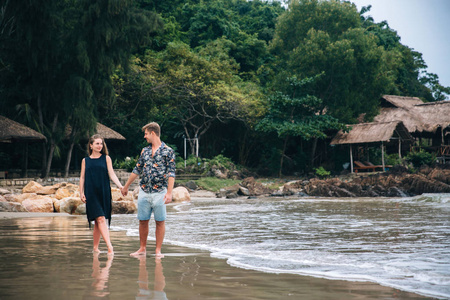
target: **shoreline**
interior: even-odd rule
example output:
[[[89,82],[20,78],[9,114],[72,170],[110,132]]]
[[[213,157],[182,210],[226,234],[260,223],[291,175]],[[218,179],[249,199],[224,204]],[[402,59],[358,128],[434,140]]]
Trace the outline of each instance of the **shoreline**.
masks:
[[[0,295],[2,299],[14,299],[20,294],[22,298],[30,298],[79,299],[87,294],[93,296],[107,293],[111,299],[129,299],[132,294],[134,297],[143,296],[149,291],[155,295],[166,295],[167,299],[343,299],[436,299],[412,293],[406,292],[374,283],[324,279],[301,275],[268,273],[234,267],[227,264],[227,260],[211,257],[210,252],[167,244],[163,245],[164,258],[158,261],[152,254],[155,241],[149,241],[147,256],[140,259],[128,256],[138,248],[138,237],[128,237],[124,231],[110,231],[115,251],[114,257],[110,260],[104,252],[97,256],[91,253],[92,245],[92,233],[86,225],[85,215],[75,216],[64,213],[42,213],[0,212],[0,237],[4,246],[0,249],[0,262],[3,267],[0,277]],[[54,286],[56,295],[48,295],[50,289],[40,289],[39,286]],[[105,251],[104,241],[99,246]]]

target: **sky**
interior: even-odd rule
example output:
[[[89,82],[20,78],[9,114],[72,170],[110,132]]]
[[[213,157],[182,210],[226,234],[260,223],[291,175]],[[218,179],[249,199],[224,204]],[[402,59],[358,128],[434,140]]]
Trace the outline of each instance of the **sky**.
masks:
[[[413,49],[418,52],[422,53],[424,60],[428,67],[426,72],[437,74],[441,85],[446,86],[450,86],[450,0],[349,0],[356,5],[359,11],[364,6],[372,5],[371,10],[364,15],[366,16],[370,15],[378,23],[384,20],[388,22],[390,28],[396,31],[401,38],[401,43]]]

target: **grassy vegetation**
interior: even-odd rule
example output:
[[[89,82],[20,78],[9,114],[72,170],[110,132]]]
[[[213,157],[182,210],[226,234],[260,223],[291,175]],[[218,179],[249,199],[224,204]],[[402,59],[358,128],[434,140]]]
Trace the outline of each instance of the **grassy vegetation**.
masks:
[[[196,184],[203,189],[215,192],[219,191],[222,188],[235,185],[241,182],[241,180],[225,179],[221,179],[214,177],[204,177],[197,180],[195,180]]]

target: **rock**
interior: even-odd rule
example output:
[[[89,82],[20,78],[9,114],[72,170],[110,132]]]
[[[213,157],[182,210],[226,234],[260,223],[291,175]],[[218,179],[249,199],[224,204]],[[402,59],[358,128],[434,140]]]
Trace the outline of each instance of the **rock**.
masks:
[[[390,187],[387,192],[387,197],[406,197],[407,195],[402,191],[399,188],[395,187]]]
[[[187,188],[191,190],[196,190],[198,187],[196,183],[193,181],[191,180],[187,182],[183,185]]]
[[[227,175],[226,173],[224,174],[221,170],[217,169],[214,169],[213,172],[214,172],[214,176],[220,179],[227,179]]]
[[[226,193],[227,191],[225,189],[221,188],[217,193],[216,191],[216,196],[217,198],[221,198],[226,197]]]
[[[120,190],[121,189],[115,188],[111,188],[111,193],[113,202],[116,201],[133,201],[133,194],[129,192],[128,193],[126,196],[123,196]]]
[[[190,196],[189,191],[184,187],[182,187],[180,186],[173,189],[172,194],[172,201],[177,202],[183,202],[192,200],[190,198]]]
[[[27,212],[27,211],[23,206],[21,203],[15,202],[0,202],[0,212]]]
[[[244,187],[240,186],[238,191],[238,195],[246,196],[250,196],[250,193],[248,189]]]
[[[0,202],[8,202],[6,198],[2,195],[0,195]]]
[[[35,193],[24,193],[22,194],[8,194],[4,196],[7,201],[10,202],[16,202],[21,203],[25,200],[29,198],[33,198],[37,196],[37,194]]]
[[[25,200],[22,202],[22,206],[29,212],[54,212],[53,201],[51,197],[38,195],[34,197],[36,198],[29,198]]]
[[[56,191],[55,196],[59,200],[70,197],[80,197],[79,192],[79,188],[77,185],[71,184],[69,184],[65,183],[67,184],[62,184],[60,188]]]
[[[428,179],[433,180],[439,181],[446,184],[450,184],[450,170],[446,169],[433,169],[427,176]]]
[[[255,180],[254,177],[247,177],[249,178],[245,178],[241,183],[241,187],[242,186],[248,189],[251,196],[252,195],[257,196],[267,194],[271,194],[271,190]]]
[[[133,214],[137,213],[137,207],[135,202],[133,201],[126,201],[122,200],[124,201],[113,202],[112,205],[112,214]]]
[[[10,194],[11,193],[8,189],[0,188],[0,195]]]
[[[229,199],[239,198],[238,197],[238,196],[237,192],[231,191],[230,191],[226,194],[226,198]]]
[[[38,190],[42,189],[43,186],[40,184],[34,181],[30,181],[22,190],[23,193],[37,193]]]
[[[78,205],[74,213],[72,214],[77,215],[86,215],[86,204],[84,203],[80,204],[82,205]]]
[[[53,198],[53,201],[54,211],[60,213],[58,212],[62,212],[60,210],[60,206],[61,200],[59,200],[55,198]]]
[[[270,196],[275,197],[283,197],[284,195],[282,191],[281,190],[277,190],[273,192],[270,194]]]
[[[85,205],[81,200],[79,197],[67,197],[62,199],[61,199],[59,203],[60,208],[60,212],[63,212],[71,214],[81,214],[79,208],[77,211],[78,206],[84,205],[84,213],[85,211]]]
[[[61,184],[62,183],[60,183],[50,186],[44,186],[40,189],[36,191],[37,194],[42,195],[48,195],[55,194],[58,189],[60,188]]]

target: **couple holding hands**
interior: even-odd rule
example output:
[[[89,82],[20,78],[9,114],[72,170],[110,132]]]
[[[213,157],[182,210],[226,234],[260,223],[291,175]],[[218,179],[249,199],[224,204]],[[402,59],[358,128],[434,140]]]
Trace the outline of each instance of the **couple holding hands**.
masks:
[[[143,148],[135,167],[125,185],[121,184],[114,172],[111,159],[108,155],[108,150],[103,138],[99,135],[94,135],[89,139],[88,148],[89,155],[82,160],[79,186],[81,199],[86,205],[86,212],[89,224],[94,220],[93,241],[93,252],[99,252],[100,237],[103,237],[108,249],[108,255],[113,255],[114,251],[110,239],[108,227],[111,221],[112,201],[111,196],[110,179],[117,185],[123,195],[127,195],[129,187],[136,178],[141,177],[138,199],[138,211],[140,246],[138,250],[130,255],[135,256],[146,255],[146,247],[151,215],[153,212],[156,225],[155,235],[156,239],[156,245],[155,254],[157,258],[162,258],[161,249],[165,233],[166,204],[171,202],[175,178],[175,151],[160,140],[160,127],[157,123],[153,122],[141,127],[145,138],[149,145]]]

